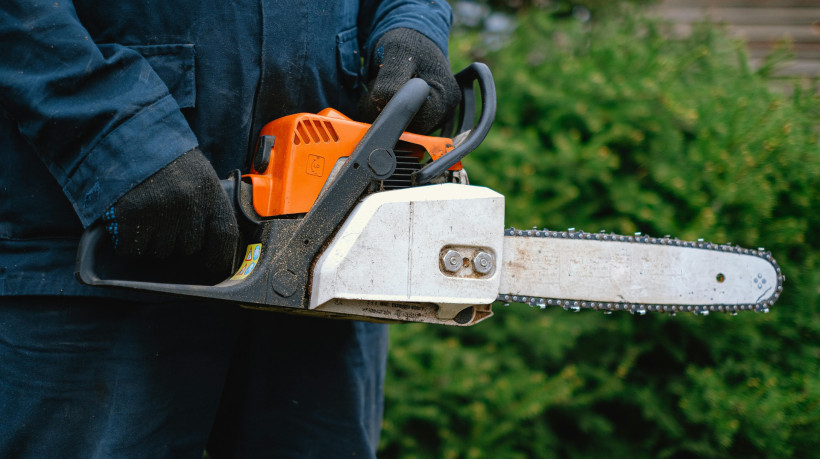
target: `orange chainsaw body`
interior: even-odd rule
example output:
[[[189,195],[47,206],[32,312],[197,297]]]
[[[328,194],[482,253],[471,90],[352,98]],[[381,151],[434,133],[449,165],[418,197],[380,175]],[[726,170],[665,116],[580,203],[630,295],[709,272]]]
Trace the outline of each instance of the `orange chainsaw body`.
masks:
[[[260,143],[263,136],[271,136],[274,140],[264,170],[255,170],[243,177],[252,183],[253,190],[252,195],[253,207],[260,216],[265,217],[307,213],[320,194],[336,164],[344,161],[353,151],[371,125],[354,121],[334,109],[328,108],[316,114],[301,113],[282,117],[265,125],[260,134]],[[453,141],[448,138],[426,136],[404,132],[395,150],[397,156],[411,157],[420,162],[424,160],[425,153],[434,161],[453,149]],[[459,161],[449,170],[462,170],[462,165]]]

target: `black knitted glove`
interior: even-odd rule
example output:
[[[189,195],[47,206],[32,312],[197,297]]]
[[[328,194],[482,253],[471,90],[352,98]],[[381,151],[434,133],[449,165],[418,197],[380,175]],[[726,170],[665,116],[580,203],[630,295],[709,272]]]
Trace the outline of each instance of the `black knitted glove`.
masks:
[[[238,226],[228,197],[222,188],[216,173],[209,162],[197,148],[181,156],[125,194],[103,216],[104,223],[119,255],[130,257],[149,257],[163,259],[176,255],[197,256],[209,271],[220,272],[230,270],[238,241]]]
[[[438,46],[425,36],[411,29],[400,28],[388,31],[377,42],[369,67],[366,86],[367,90],[359,102],[360,115],[368,122],[372,122],[385,105],[404,83],[415,76],[424,80],[431,86],[431,94],[408,127],[409,131],[425,134],[435,129],[460,102],[460,91],[446,58]]]

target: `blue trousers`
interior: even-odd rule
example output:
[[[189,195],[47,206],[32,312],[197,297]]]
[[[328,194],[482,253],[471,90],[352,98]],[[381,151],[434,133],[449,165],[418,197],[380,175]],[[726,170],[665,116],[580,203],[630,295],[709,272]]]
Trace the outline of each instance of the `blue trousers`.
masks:
[[[242,309],[234,306],[209,303],[133,304],[101,299],[45,297],[0,297],[0,457],[182,457],[201,458],[205,449],[211,457],[374,457],[378,443],[383,406],[383,385],[387,347],[387,328],[383,325],[346,321],[333,321]]]

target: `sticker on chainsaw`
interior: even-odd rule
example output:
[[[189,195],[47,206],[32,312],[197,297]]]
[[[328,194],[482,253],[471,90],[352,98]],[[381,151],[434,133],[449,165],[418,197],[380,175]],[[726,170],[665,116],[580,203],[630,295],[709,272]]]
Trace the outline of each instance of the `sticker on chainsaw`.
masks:
[[[234,280],[242,280],[249,276],[257,264],[261,253],[261,244],[252,244],[247,247],[246,255],[241,266],[239,268],[235,274],[231,279]]]

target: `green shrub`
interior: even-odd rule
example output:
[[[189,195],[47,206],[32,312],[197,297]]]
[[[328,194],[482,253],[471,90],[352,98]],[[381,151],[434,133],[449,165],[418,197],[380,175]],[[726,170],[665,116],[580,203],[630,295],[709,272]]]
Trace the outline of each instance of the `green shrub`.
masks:
[[[477,36],[454,37],[450,55],[457,69],[478,53],[493,69],[499,95],[498,119],[488,139],[465,162],[474,184],[489,186],[507,197],[507,223],[521,227],[576,228],[705,239],[771,249],[787,276],[785,292],[771,314],[708,317],[580,313],[496,305],[496,317],[470,329],[414,325],[393,326],[382,447],[382,457],[475,457],[628,456],[654,457],[707,456],[811,456],[820,446],[820,324],[816,310],[820,275],[818,238],[811,236],[820,226],[820,149],[817,137],[820,103],[816,94],[798,89],[789,97],[770,92],[765,77],[749,69],[744,48],[713,26],[700,26],[685,40],[669,40],[662,23],[631,14],[590,24],[558,22],[537,11],[521,16],[509,43],[500,50],[476,53]]]

